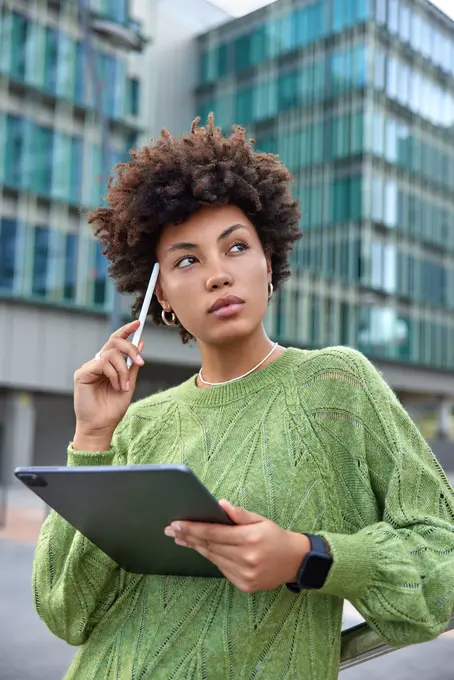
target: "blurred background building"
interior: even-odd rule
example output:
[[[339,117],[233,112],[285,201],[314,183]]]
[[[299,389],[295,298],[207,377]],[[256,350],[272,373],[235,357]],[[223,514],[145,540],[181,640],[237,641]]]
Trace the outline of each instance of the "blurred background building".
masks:
[[[229,3],[181,0],[92,0],[89,27],[102,94],[102,112],[107,125],[110,167],[165,126],[174,134],[187,130],[194,115],[215,112],[218,124],[227,132],[232,123],[244,124],[260,150],[278,153],[295,175],[294,192],[302,203],[304,236],[293,256],[293,277],[273,300],[267,323],[270,334],[282,343],[311,348],[342,343],[358,348],[370,357],[416,418],[426,409],[436,410],[433,435],[449,436],[454,381],[454,23],[427,0],[279,0],[236,20],[225,11]],[[87,64],[87,45],[76,1],[34,0],[0,0],[0,392],[1,454],[3,477],[9,479],[14,465],[64,463],[66,446],[73,433],[72,375],[105,341],[112,307],[119,304],[106,275],[106,263],[80,211],[100,204],[104,188],[99,115]],[[197,348],[181,346],[176,332],[147,328],[145,357],[137,397],[175,383],[193,373],[199,359]],[[127,313],[127,300],[121,300],[121,313]],[[442,441],[433,443],[442,452]]]

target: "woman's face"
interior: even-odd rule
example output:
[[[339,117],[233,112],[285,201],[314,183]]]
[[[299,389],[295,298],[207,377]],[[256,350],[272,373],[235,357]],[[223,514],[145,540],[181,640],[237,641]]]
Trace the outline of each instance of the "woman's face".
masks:
[[[159,301],[164,308],[173,310],[182,325],[201,342],[221,344],[250,334],[260,326],[267,308],[268,294],[268,283],[271,279],[271,269],[254,226],[240,209],[231,205],[201,209],[180,225],[168,225],[163,231],[157,249],[160,272],[158,285],[156,290]],[[219,304],[225,305],[216,309]]]

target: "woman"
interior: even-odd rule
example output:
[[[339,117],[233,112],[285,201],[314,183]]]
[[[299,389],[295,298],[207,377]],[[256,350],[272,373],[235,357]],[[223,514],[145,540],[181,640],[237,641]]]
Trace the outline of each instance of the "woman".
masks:
[[[106,250],[119,290],[137,294],[136,311],[140,307],[153,263],[160,262],[160,275],[151,314],[155,323],[178,324],[184,342],[195,337],[201,351],[202,367],[198,375],[179,386],[130,405],[142,357],[128,339],[139,323],[133,322],[112,335],[95,359],[82,366],[75,374],[76,433],[69,449],[68,465],[186,463],[221,502],[236,525],[223,526],[181,522],[166,528],[168,538],[202,554],[221,568],[225,580],[126,574],[54,512],[44,523],[37,548],[33,580],[36,609],[52,632],[74,645],[82,645],[66,678],[98,680],[299,678],[333,680],[338,676],[343,598],[350,600],[371,626],[395,647],[433,639],[445,630],[454,606],[454,494],[437,461],[388,386],[364,356],[345,346],[312,351],[280,347],[269,340],[262,325],[269,297],[288,275],[288,255],[299,233],[299,210],[287,187],[290,175],[275,156],[254,152],[241,127],[225,139],[210,116],[206,130],[195,121],[189,135],[176,140],[165,131],[155,144],[132,153],[133,160],[118,167],[108,193],[108,207],[95,210],[89,218]],[[128,372],[123,354],[135,360]]]

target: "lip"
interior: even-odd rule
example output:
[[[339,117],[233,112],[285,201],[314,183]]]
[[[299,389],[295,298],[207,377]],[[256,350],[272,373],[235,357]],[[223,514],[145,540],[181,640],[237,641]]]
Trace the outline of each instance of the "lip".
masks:
[[[244,305],[244,300],[236,296],[232,295],[228,295],[218,299],[213,304],[209,309],[207,313],[213,313],[225,307],[231,307],[229,306],[235,307]]]

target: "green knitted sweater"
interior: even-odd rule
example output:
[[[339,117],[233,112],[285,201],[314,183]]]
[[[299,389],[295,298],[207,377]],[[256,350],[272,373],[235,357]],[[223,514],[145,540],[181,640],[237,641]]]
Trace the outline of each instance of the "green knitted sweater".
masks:
[[[246,594],[225,580],[127,574],[54,512],[42,526],[34,563],[33,586],[36,609],[51,631],[71,644],[81,645],[66,680],[222,680],[283,679],[334,680],[338,676],[343,597],[351,601],[371,626],[393,646],[423,642],[438,636],[447,626],[454,604],[454,493],[435,458],[391,390],[364,356],[345,347],[312,351],[288,348],[274,363],[238,382],[202,390],[192,380],[133,404],[118,427],[110,451],[93,453],[69,450],[69,465],[105,464],[186,463],[214,494],[269,518],[287,530],[321,534],[330,545],[334,561],[323,590],[293,594],[283,585],[271,591]]]

